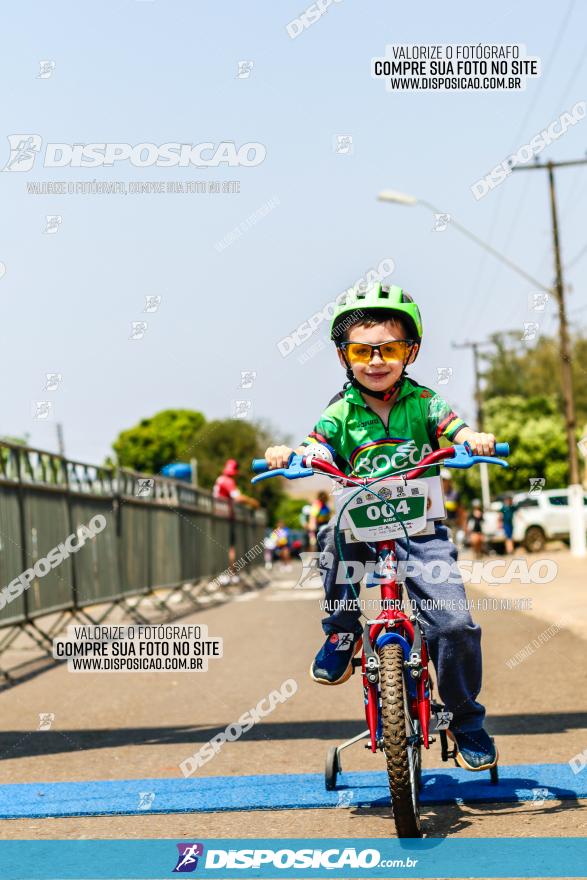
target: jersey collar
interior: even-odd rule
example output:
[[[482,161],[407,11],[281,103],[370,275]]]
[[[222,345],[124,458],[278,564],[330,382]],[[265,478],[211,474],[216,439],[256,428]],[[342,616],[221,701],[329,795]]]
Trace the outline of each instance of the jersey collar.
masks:
[[[344,399],[349,402],[363,407],[368,409],[368,405],[365,401],[360,391],[354,385],[349,385],[344,392]],[[396,400],[396,402],[409,395],[414,393],[415,389],[415,384],[405,375]]]

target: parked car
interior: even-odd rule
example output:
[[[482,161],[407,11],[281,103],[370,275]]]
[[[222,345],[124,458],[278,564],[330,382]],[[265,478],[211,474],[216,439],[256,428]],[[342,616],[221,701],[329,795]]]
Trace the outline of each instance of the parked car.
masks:
[[[514,519],[513,539],[515,543],[523,544],[528,552],[540,552],[544,547],[547,541],[556,539],[568,541],[570,537],[570,523],[569,494],[568,489],[544,490],[537,494],[522,493],[514,496],[513,502],[516,507]],[[584,524],[587,532],[587,493],[584,493]]]
[[[519,493],[513,496],[513,502],[516,509],[514,516],[513,540],[515,545],[523,545],[528,552],[541,552],[548,540],[570,540],[570,520],[568,494],[568,489],[544,490],[537,494]],[[502,500],[491,502],[490,508],[484,511],[483,533],[489,546],[500,548],[505,544],[505,536],[501,522],[501,514]],[[587,492],[584,496],[585,510],[585,526],[587,532]]]

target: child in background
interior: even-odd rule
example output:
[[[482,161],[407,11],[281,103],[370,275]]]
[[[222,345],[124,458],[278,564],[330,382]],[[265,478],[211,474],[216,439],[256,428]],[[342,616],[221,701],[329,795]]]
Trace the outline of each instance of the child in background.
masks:
[[[308,529],[310,544],[310,549],[314,550],[316,546],[316,537],[317,533],[322,526],[327,524],[331,516],[331,510],[328,501],[328,493],[324,491],[320,491],[316,499],[311,506],[309,516]]]
[[[279,520],[276,525],[271,537],[275,543],[276,552],[282,563],[282,571],[291,571],[290,556],[290,532],[283,520]]]

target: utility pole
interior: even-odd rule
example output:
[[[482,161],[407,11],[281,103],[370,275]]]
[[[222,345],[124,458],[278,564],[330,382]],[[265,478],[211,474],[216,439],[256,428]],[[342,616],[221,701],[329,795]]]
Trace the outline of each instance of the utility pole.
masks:
[[[476,341],[468,341],[458,344],[453,342],[452,347],[456,349],[463,349],[470,348],[473,353],[474,383],[475,392],[474,392],[476,408],[476,426],[478,431],[482,432],[484,428],[483,403],[480,382],[481,378],[480,367],[480,359],[479,348],[489,343]],[[490,494],[489,477],[487,464],[481,463],[480,470],[481,483],[483,506],[486,511],[489,507],[491,501]]]
[[[461,344],[452,343],[452,347],[456,349],[461,349],[470,348],[473,353],[474,376],[475,392],[476,414],[477,430],[483,432],[483,414],[482,397],[480,385],[480,381],[479,350],[482,345],[486,345],[488,343],[467,341]]]
[[[548,162],[525,166],[514,166],[513,171],[546,170],[548,174],[555,266],[555,285],[554,290],[558,304],[559,318],[559,349],[565,421],[567,439],[570,477],[569,496],[571,553],[576,556],[586,556],[583,490],[580,477],[578,453],[576,438],[576,422],[573,389],[571,350],[566,312],[556,199],[554,168],[569,167],[587,164],[587,159],[559,162]]]
[[[63,457],[65,456],[65,448],[63,431],[63,427],[61,423],[57,423],[56,427],[58,450],[59,455]]]

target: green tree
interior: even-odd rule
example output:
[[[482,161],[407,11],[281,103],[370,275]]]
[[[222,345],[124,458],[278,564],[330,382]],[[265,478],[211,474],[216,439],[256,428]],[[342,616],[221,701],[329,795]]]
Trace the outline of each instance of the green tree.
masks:
[[[216,479],[221,472],[227,459],[234,458],[239,462],[240,474],[237,480],[238,487],[243,493],[257,498],[266,510],[270,522],[274,522],[276,509],[280,499],[284,496],[283,481],[280,477],[263,480],[253,486],[250,481],[253,476],[250,466],[252,459],[262,457],[266,448],[275,443],[274,434],[270,426],[264,423],[240,419],[225,419],[209,421],[197,437],[197,441],[190,455],[198,460],[199,483],[205,488],[212,488]]]
[[[527,491],[530,487],[530,479],[545,478],[545,488],[559,488],[567,485],[569,472],[567,460],[568,456],[564,420],[553,397],[537,396],[527,398],[515,395],[490,399],[484,403],[485,429],[495,435],[498,441],[505,440],[510,443],[511,453],[508,459],[509,469],[490,466],[490,475],[492,495],[508,491],[514,492]],[[467,498],[480,495],[480,480],[478,467],[467,471],[453,471],[456,482]]]
[[[266,448],[276,442],[274,430],[266,423],[239,419],[230,419],[206,421],[201,412],[188,410],[165,410],[141,421],[134,427],[121,432],[113,444],[118,464],[143,473],[158,474],[163,466],[175,461],[189,462],[194,457],[198,463],[198,482],[202,487],[211,490],[227,459],[234,458],[239,462],[241,472],[237,480],[238,486],[243,493],[257,498],[268,514],[270,521],[274,520],[276,507],[284,493],[281,479],[264,480],[254,486],[250,483],[251,476],[250,463],[253,458],[262,456]]]
[[[526,397],[540,396],[553,397],[560,412],[564,412],[561,382],[561,373],[558,338],[542,336],[532,348],[527,347],[521,342],[519,333],[509,332],[496,334],[491,337],[494,346],[493,350],[482,352],[486,367],[483,372],[484,383],[483,396],[485,400],[503,396],[518,395]],[[587,339],[580,335],[576,335],[571,339],[573,386],[577,421],[581,424],[587,420]]]
[[[311,502],[307,499],[284,494],[277,505],[271,526],[275,524],[278,520],[283,520],[288,528],[293,529],[301,529],[300,515],[303,507]]]
[[[24,437],[17,437],[8,435],[4,435],[0,437],[0,442],[4,442],[9,443],[13,445],[24,446],[28,446],[30,438],[30,434],[25,433]]]
[[[154,474],[159,473],[163,466],[174,461],[190,461],[189,449],[196,443],[196,439],[206,420],[201,412],[182,409],[178,410],[171,409],[162,411],[151,417],[143,419],[135,427],[121,431],[113,445],[119,465],[141,472]]]

